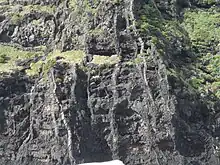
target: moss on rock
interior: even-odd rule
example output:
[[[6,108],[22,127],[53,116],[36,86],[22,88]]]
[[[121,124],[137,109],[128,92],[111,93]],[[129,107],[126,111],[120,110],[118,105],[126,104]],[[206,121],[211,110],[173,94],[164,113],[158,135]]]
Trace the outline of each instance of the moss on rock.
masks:
[[[13,70],[19,70],[23,68],[15,63],[20,60],[20,61],[28,59],[33,58],[40,55],[42,53],[40,52],[36,52],[20,50],[20,49],[9,46],[0,45],[0,71],[1,73],[6,72],[6,73],[11,72],[15,71]]]
[[[39,60],[39,61],[35,63],[31,63],[30,66],[31,68],[27,70],[26,71],[27,75],[32,76],[37,76],[42,72],[45,79],[49,70],[58,62],[62,62],[70,64],[80,64],[83,60],[85,56],[85,53],[82,51],[78,50],[74,50],[70,51],[62,52],[59,50],[55,50],[49,54],[46,58],[45,60]]]
[[[94,59],[90,62],[92,63],[100,65],[113,65],[119,62],[120,60],[119,56],[116,55],[108,56],[94,55],[93,58]]]

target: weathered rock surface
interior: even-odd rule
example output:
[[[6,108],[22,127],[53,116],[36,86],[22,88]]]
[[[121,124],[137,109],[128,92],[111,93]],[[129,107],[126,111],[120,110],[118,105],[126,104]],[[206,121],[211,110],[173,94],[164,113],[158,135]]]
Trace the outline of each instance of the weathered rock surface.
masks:
[[[46,47],[43,56],[23,62],[24,68],[12,73],[3,73],[0,77],[0,164],[20,164],[71,165],[77,163],[120,159],[127,165],[219,165],[219,115],[220,109],[219,98],[214,95],[202,94],[188,84],[186,78],[195,71],[190,67],[195,60],[195,52],[191,48],[191,43],[186,31],[178,27],[180,34],[172,31],[162,33],[158,21],[175,21],[182,18],[185,8],[209,8],[219,5],[219,1],[196,1],[183,0],[167,1],[157,0],[153,1],[137,0],[102,0],[92,1],[50,0],[44,1],[36,0],[0,1],[0,43],[10,45],[19,45],[26,49],[36,49],[42,46]],[[82,64],[69,64],[58,60],[63,58],[58,56],[54,65],[45,72],[41,67],[40,74],[32,77],[27,75],[25,70],[30,68],[30,62],[35,62],[47,59],[49,52],[56,49],[63,51],[74,50],[82,50],[87,54]],[[103,65],[91,62],[95,56],[115,56],[120,57],[120,61],[112,66],[107,62]],[[145,18],[141,11],[148,9],[152,11],[152,18],[146,18],[152,21],[144,25]],[[171,74],[173,70],[178,71],[179,75]],[[169,40],[165,38],[164,33],[168,36]],[[155,35],[158,42],[154,43]]]

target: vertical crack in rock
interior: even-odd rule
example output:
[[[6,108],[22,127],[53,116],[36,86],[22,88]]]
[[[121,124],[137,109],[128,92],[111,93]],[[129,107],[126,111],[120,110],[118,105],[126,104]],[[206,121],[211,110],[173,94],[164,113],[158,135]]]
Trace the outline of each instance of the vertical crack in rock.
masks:
[[[91,123],[92,127],[95,121],[95,117],[93,108],[91,104],[90,91],[90,83],[91,75],[90,71],[88,71],[87,82],[87,104],[91,114]]]
[[[68,118],[66,118],[63,110],[62,104],[59,100],[57,96],[57,87],[54,76],[54,70],[52,69],[50,73],[51,73],[52,81],[54,90],[53,91],[53,96],[55,99],[55,106],[56,104],[59,108],[59,111],[65,127],[67,131],[67,146],[68,154],[70,162],[71,165],[74,165],[76,161],[75,160],[73,156],[73,147],[72,136],[72,132],[71,128],[69,124],[70,124],[69,119],[70,121],[69,115]],[[76,79],[75,67],[72,68],[74,68],[73,71],[73,77],[75,83]]]
[[[115,120],[116,120],[115,113],[115,106],[116,106],[118,101],[117,84],[117,78],[120,72],[120,66],[116,65],[115,64],[115,68],[112,74],[112,79],[113,91],[112,91],[113,93],[112,98],[113,96],[113,101],[112,108],[110,108],[109,113],[110,122],[110,126],[111,132],[109,138],[111,138],[111,149],[113,152],[113,159],[119,159],[118,146],[118,127]]]
[[[36,90],[37,80],[32,87],[31,91],[30,92],[30,97],[29,106],[30,104],[29,113],[29,124],[28,135],[25,140],[24,140],[19,148],[16,159],[16,161],[21,162],[23,161],[21,160],[29,155],[28,149],[29,143],[30,142],[33,140],[34,136],[33,126],[34,118],[34,112],[36,112],[40,107],[41,109],[41,105],[40,104],[38,108],[35,108],[36,104],[35,106],[34,100],[36,95],[36,91],[34,90]]]
[[[54,97],[50,98],[52,99],[51,106],[51,114],[53,119],[54,129],[55,136],[58,140],[59,134],[58,126],[57,124],[56,117],[56,113],[59,112],[59,102],[56,95],[56,91],[57,87],[55,81],[54,72],[53,74],[53,69],[51,69],[50,74],[52,79],[50,87],[51,88],[53,88],[49,90],[53,92],[50,94]]]
[[[138,33],[136,26],[136,22],[133,11],[134,5],[134,0],[130,0],[129,9],[130,16],[130,20],[132,23],[131,25],[136,39],[136,36],[138,40],[141,47],[140,48],[140,52],[138,53],[142,55],[144,52],[144,42]]]
[[[117,5],[114,13],[114,19],[113,17],[114,21],[113,19],[114,23],[114,27],[115,39],[115,45],[116,53],[119,57],[121,54],[121,50],[119,41],[118,37],[119,33],[118,35],[119,32],[117,28],[118,20],[118,13],[119,11]]]

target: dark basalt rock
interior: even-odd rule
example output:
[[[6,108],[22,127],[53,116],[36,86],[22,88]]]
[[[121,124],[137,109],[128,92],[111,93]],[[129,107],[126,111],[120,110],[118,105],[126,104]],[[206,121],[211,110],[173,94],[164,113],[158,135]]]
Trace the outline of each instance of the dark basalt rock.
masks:
[[[76,6],[71,6],[70,1],[44,0],[8,0],[0,10],[0,39],[2,43],[18,44],[31,50],[37,46],[47,46],[44,56],[17,61],[16,65],[24,67],[23,70],[10,73],[1,73],[0,78],[0,164],[5,165],[33,165],[71,165],[84,162],[105,161],[116,159],[120,159],[127,165],[219,165],[219,138],[220,134],[219,99],[212,95],[203,97],[201,94],[189,87],[185,80],[173,74],[169,74],[169,69],[181,70],[181,74],[187,75],[192,73],[190,63],[194,61],[192,50],[187,48],[190,43],[188,36],[178,38],[173,34],[169,34],[170,39],[163,48],[163,57],[159,52],[157,45],[150,41],[151,31],[145,32],[141,29],[135,29],[134,26],[141,27],[135,20],[141,17],[140,12],[143,6],[151,2],[143,0],[103,1],[76,1]],[[42,73],[38,76],[28,77],[25,71],[30,68],[30,64],[46,58],[53,49],[58,49],[62,51],[73,50],[82,50],[87,53],[83,64],[73,65],[60,62],[64,57],[56,56],[57,63],[49,69],[48,73]],[[152,0],[161,17],[167,20],[180,19],[185,7],[198,7],[199,1],[179,0],[172,1]],[[10,11],[6,5],[15,6],[19,4],[23,6],[32,5],[39,5],[44,6],[51,5],[55,7],[55,12],[29,11],[19,21],[13,22],[10,15],[4,15],[5,11]],[[120,62],[115,65],[107,65],[92,64],[93,55],[111,56],[115,55],[120,56]],[[147,52],[148,56],[146,61],[136,58]],[[151,33],[159,34],[157,40],[165,40],[157,29]],[[140,52],[144,44],[145,50]],[[142,46],[141,39],[145,42]]]

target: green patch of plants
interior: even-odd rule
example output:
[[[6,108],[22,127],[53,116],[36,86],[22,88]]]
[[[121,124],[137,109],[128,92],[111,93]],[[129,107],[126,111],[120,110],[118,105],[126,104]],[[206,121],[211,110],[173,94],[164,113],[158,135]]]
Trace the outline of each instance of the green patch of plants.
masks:
[[[7,72],[5,73],[12,72],[15,70],[23,69],[22,68],[22,67],[16,65],[16,62],[19,60],[23,60],[32,58],[40,55],[42,53],[40,52],[34,52],[21,50],[13,47],[9,46],[0,45],[0,72],[2,73]]]
[[[220,54],[213,55],[209,53],[207,55],[203,57],[204,62],[207,63],[206,67],[208,71],[209,72],[210,72],[212,76],[216,78],[220,78]]]
[[[215,0],[199,0],[199,2],[197,3],[207,5],[212,5],[218,2]]]
[[[6,0],[0,0],[0,3],[4,3],[8,1]]]
[[[36,46],[35,45],[34,50],[39,51],[45,52],[44,51],[48,48],[44,45],[39,45],[41,46]]]
[[[32,23],[34,25],[38,25],[43,21],[40,19],[36,20],[33,20]]]
[[[98,2],[99,4],[100,0],[93,0],[92,2],[89,0],[85,0],[84,4],[85,6],[86,12],[90,12],[90,14],[94,15],[98,13]]]
[[[7,59],[7,55],[3,53],[0,53],[0,63],[6,63]]]
[[[90,62],[92,63],[100,65],[113,65],[119,62],[120,60],[119,56],[116,55],[108,56],[94,55],[93,58],[94,59]]]
[[[30,66],[31,69],[26,70],[27,75],[32,76],[39,75],[41,71],[43,65],[43,61],[39,60],[41,61],[39,61],[35,63],[31,63]]]
[[[220,90],[220,54],[212,55],[214,54],[207,53],[207,55],[202,57],[202,61],[203,61],[205,65],[204,66],[206,70],[209,74],[208,74],[212,81],[209,81],[205,87],[205,88],[209,88],[216,96],[220,98],[219,92]]]
[[[160,15],[159,11],[156,9],[153,3],[154,2],[149,1],[149,4],[144,5],[139,12],[139,19],[137,23],[138,23],[138,27],[139,27],[141,32],[144,33],[148,32],[147,33],[151,32],[152,33],[156,33],[161,30],[164,24],[164,21]]]
[[[156,46],[158,53],[162,55],[168,50],[173,50],[172,46],[175,46],[176,50],[175,54],[186,54],[190,56],[187,52],[195,51],[192,53],[197,55],[194,59],[190,59],[191,62],[187,67],[178,65],[181,63],[184,64],[184,61],[180,60],[174,61],[173,68],[168,68],[167,74],[174,77],[178,79],[186,85],[190,90],[195,91],[200,93],[208,91],[208,89],[213,92],[214,95],[220,98],[220,90],[219,86],[220,78],[220,55],[215,53],[219,51],[216,46],[219,44],[220,38],[220,30],[219,26],[220,22],[220,14],[219,9],[215,8],[206,9],[200,10],[195,10],[189,9],[185,11],[183,22],[182,25],[179,21],[173,20],[166,20],[163,18],[158,10],[151,1],[147,1],[149,2],[140,9],[137,25],[141,35],[143,36],[143,38],[147,35],[151,38],[151,42]],[[128,63],[133,65],[139,63],[143,63],[141,58],[138,57]],[[204,0],[204,3],[212,4],[214,2],[210,0]],[[209,52],[212,54],[207,54]]]
[[[113,4],[115,5],[119,5],[121,2],[121,0],[113,0]]]
[[[14,5],[16,6],[10,6],[11,10],[11,12],[7,14],[10,15],[11,19],[11,21],[13,24],[17,24],[21,21],[22,21],[25,15],[32,12],[46,13],[53,14],[55,10],[55,7],[50,5],[44,6],[38,5],[34,5],[20,6],[20,10],[22,11],[18,12],[13,12],[14,9],[19,7],[19,5]],[[40,23],[36,21],[38,20],[34,21],[33,22],[33,23],[38,24]]]
[[[76,5],[76,0],[69,0],[69,4],[70,8],[75,9],[77,4]]]
[[[78,64],[82,62],[85,56],[85,52],[80,50],[74,50],[63,52],[62,52],[59,50],[55,50],[55,51],[49,54],[48,59],[52,59],[57,57],[61,57],[62,58],[58,61],[60,61],[72,64],[78,63]]]
[[[49,54],[44,61],[41,60],[35,63],[32,63],[30,66],[31,68],[27,70],[26,71],[27,75],[32,76],[36,76],[40,74],[42,71],[44,78],[46,78],[47,74],[52,67],[58,62],[63,62],[71,64],[80,64],[83,60],[85,56],[85,53],[82,51],[78,50],[74,50],[70,51],[62,52],[59,50],[55,50]]]
[[[105,31],[103,29],[99,28],[94,28],[96,29],[91,29],[89,32],[90,35],[98,36],[103,34]]]
[[[198,58],[198,61],[195,65],[194,63],[195,67],[194,70],[196,77],[192,77],[189,81],[190,85],[194,88],[200,91],[203,91],[203,93],[210,94],[210,92],[217,97],[220,98],[220,66],[220,54],[212,55],[214,54],[207,53],[207,55],[203,56],[200,58]]]
[[[171,68],[168,68],[167,70],[167,74],[168,76],[172,76],[176,78],[180,77],[179,76],[178,73],[175,69]]]
[[[21,20],[22,22],[23,17],[20,13],[14,13],[11,18],[11,22],[14,24],[18,24]]]
[[[95,0],[91,1],[89,0],[85,0],[79,3],[78,2],[74,0],[70,0],[69,3],[70,8],[76,12],[76,13],[80,14],[83,19],[87,19],[87,17],[94,17],[98,12],[98,8],[100,1],[101,0]]]
[[[203,83],[205,82],[201,79],[197,78],[193,77],[195,78],[191,78],[189,81],[189,84],[196,89],[200,89],[202,85],[202,83]]]
[[[189,44],[190,40],[189,42],[187,31],[185,31],[185,29],[180,26],[180,22],[174,20],[172,21],[166,21],[165,23],[164,30],[162,32],[163,35],[169,40],[173,39],[171,38],[172,36],[177,38],[181,38],[182,40],[187,42],[186,44],[190,45]]]
[[[139,12],[139,18],[137,24],[139,30],[140,28],[140,34],[144,36],[148,35],[148,38],[150,35],[151,39],[151,42],[156,46],[159,51],[160,48],[160,50],[159,54],[163,55],[165,51],[165,50],[168,46],[172,46],[172,44],[177,42],[181,43],[182,49],[186,50],[190,50],[191,44],[186,31],[182,26],[181,28],[180,22],[176,20],[165,20],[162,16],[160,12],[152,1],[150,1],[145,5],[143,6]]]
[[[23,9],[22,13],[21,14],[23,15],[27,13],[30,13],[32,11],[36,11],[40,13],[48,13],[53,14],[55,10],[55,6],[47,5],[41,6],[43,5],[26,5],[28,6],[24,6]]]
[[[12,8],[11,7],[10,5],[0,5],[0,13],[4,15],[7,15],[8,11]]]
[[[213,11],[192,10],[186,10],[184,16],[184,20],[183,24],[188,33],[191,40],[194,46],[201,46],[199,45],[209,46],[214,44],[218,44],[218,43],[220,39],[220,29],[218,24],[220,23],[220,13]]]
[[[220,80],[217,82],[213,82],[212,85],[212,89],[211,87],[212,91],[213,92],[217,95],[216,96],[220,97],[219,93],[220,95]]]

